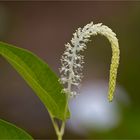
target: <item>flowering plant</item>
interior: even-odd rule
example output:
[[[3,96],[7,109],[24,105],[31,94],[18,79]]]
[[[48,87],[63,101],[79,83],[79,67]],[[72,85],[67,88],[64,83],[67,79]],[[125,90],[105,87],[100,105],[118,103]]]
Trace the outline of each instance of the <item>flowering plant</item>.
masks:
[[[58,140],[62,140],[64,133],[66,120],[70,117],[70,113],[68,109],[68,106],[70,98],[76,96],[77,94],[73,87],[78,87],[81,81],[83,76],[82,72],[84,61],[84,57],[82,53],[87,47],[86,43],[90,41],[90,37],[99,34],[104,36],[108,39],[111,44],[112,52],[112,57],[110,69],[109,89],[108,96],[109,101],[112,101],[115,89],[116,83],[117,71],[119,63],[119,58],[120,52],[118,43],[118,39],[116,38],[116,34],[108,27],[100,23],[98,24],[94,24],[91,22],[82,28],[78,28],[74,34],[70,42],[65,45],[66,49],[63,54],[61,58],[61,63],[62,65],[60,69],[61,77],[59,79],[46,63],[32,53],[26,50],[1,42],[0,43],[0,53],[15,69],[35,92],[49,112]],[[5,121],[0,120],[0,138],[12,138],[17,139],[23,138],[34,139],[23,130]],[[56,119],[60,120],[62,122],[60,128]]]

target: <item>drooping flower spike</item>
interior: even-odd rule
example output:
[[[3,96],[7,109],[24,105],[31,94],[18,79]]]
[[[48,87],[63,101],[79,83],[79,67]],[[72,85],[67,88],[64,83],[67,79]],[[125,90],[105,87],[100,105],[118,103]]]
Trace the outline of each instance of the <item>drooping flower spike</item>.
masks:
[[[62,65],[60,69],[61,76],[60,81],[67,86],[63,91],[71,96],[75,96],[77,94],[75,90],[74,92],[72,89],[72,86],[74,86],[78,87],[80,83],[83,76],[82,73],[83,66],[84,60],[83,62],[84,56],[80,53],[83,51],[88,47],[86,45],[89,40],[90,42],[90,37],[99,34],[104,36],[108,39],[111,44],[112,52],[112,58],[111,62],[110,71],[109,86],[108,97],[109,101],[112,101],[115,89],[116,83],[117,71],[119,63],[119,56],[120,52],[118,43],[118,39],[116,38],[116,34],[108,27],[104,25],[102,25],[102,23],[97,24],[93,24],[93,21],[82,28],[78,28],[75,33],[74,33],[70,43],[68,43],[65,45],[66,49],[63,54],[61,59],[61,63]]]

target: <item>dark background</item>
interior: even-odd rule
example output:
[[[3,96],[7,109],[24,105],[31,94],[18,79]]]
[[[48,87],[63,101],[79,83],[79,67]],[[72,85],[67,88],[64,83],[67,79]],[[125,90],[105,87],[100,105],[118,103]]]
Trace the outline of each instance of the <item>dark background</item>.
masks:
[[[140,138],[140,59],[140,1],[130,2],[124,1],[114,2],[108,1],[99,2],[95,1],[87,2],[82,2],[78,1],[76,2],[0,2],[0,40],[29,50],[33,52],[46,61],[53,70],[59,75],[58,69],[60,66],[60,57],[64,50],[64,44],[70,41],[72,34],[78,27],[82,27],[92,21],[95,23],[102,23],[110,27],[116,33],[119,40],[121,55],[120,67],[119,68],[117,83],[126,91],[127,97],[129,97],[129,104],[127,105],[120,104],[120,107],[122,118],[117,127],[113,128],[108,131],[101,131],[91,130],[85,135],[75,133],[67,129],[65,138],[74,138],[85,139],[90,138],[95,139],[99,138],[104,139],[114,138],[129,139]],[[24,129],[34,137],[40,139],[55,138],[54,131],[47,112],[45,108],[26,83],[8,63],[0,56],[0,118],[4,119],[11,122]],[[103,37],[97,36],[98,37],[93,37],[94,41],[90,43],[88,49],[85,53],[86,59],[85,57],[84,81],[93,80],[104,80],[108,81],[109,67],[111,56],[111,51],[109,42]]]

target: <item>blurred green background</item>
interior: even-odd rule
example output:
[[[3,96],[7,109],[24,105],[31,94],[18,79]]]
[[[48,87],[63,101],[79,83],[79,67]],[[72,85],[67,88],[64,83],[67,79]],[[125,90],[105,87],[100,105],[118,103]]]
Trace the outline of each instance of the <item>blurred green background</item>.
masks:
[[[70,41],[72,34],[78,27],[82,27],[92,21],[95,23],[102,23],[108,26],[116,33],[119,40],[121,55],[120,65],[117,79],[118,91],[115,100],[115,106],[119,111],[116,112],[119,117],[118,122],[107,130],[103,129],[101,124],[99,131],[95,126],[86,129],[80,130],[81,124],[71,124],[67,127],[65,136],[64,137],[68,139],[120,139],[140,139],[140,59],[140,1],[111,1],[106,1],[100,2],[96,1],[84,2],[76,1],[78,2],[0,2],[0,40],[32,51],[46,61],[59,76],[60,58],[64,50],[64,44]],[[50,139],[56,137],[46,109],[25,82],[5,60],[0,56],[0,118],[4,119],[11,122],[24,129],[35,138],[42,139]],[[109,68],[111,56],[111,51],[109,42],[103,36],[97,36],[88,44],[88,48],[85,54],[84,77],[82,85],[84,86],[84,83],[89,83],[92,85],[96,85],[102,81],[108,82]],[[101,112],[102,119],[109,114],[107,110],[106,113]],[[110,118],[109,122],[105,123],[107,128],[112,120]],[[99,89],[104,89],[103,85],[99,84]],[[91,110],[96,117],[96,113],[91,109]],[[83,96],[90,96],[88,93]],[[88,99],[84,102],[88,104]],[[74,99],[72,102],[76,101],[78,99]],[[73,129],[79,129],[78,132]],[[95,92],[95,96],[99,93]],[[76,113],[81,113],[78,107],[79,112]],[[87,121],[85,117],[85,122]]]

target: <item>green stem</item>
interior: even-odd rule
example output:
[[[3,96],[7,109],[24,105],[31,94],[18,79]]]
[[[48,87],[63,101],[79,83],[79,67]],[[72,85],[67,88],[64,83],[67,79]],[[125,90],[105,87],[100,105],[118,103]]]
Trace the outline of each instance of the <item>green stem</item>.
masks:
[[[62,140],[62,138],[64,134],[65,125],[65,121],[62,122],[61,129],[59,129],[58,125],[55,121],[53,115],[52,117],[51,113],[49,113],[50,115],[51,120],[55,130],[58,140]]]
[[[62,134],[58,134],[60,135],[56,135],[58,136],[58,140],[62,140],[63,135]]]
[[[65,108],[64,115],[65,120],[63,121],[62,122],[61,129],[60,127],[60,132],[62,135],[63,137],[64,134],[66,121],[67,110],[69,102],[69,95],[67,93],[66,98],[66,104]]]
[[[67,93],[66,98],[66,105],[64,111],[64,122],[63,120],[60,128],[60,130],[58,124],[56,123],[52,115],[51,116],[51,112],[50,114],[49,112],[51,120],[55,130],[56,134],[58,138],[58,140],[62,140],[62,138],[64,134],[66,121],[67,110],[69,102],[69,97],[70,97]],[[71,89],[71,83],[69,83],[68,86],[69,92]]]
[[[61,137],[60,131],[58,125],[55,121],[53,115],[52,117],[51,113],[49,113],[50,115],[51,120],[55,130],[56,134],[58,138],[58,140],[62,140],[62,135]]]
[[[68,107],[70,95],[67,93],[66,96],[66,104],[64,112],[64,121],[62,121],[62,124],[60,128],[60,132],[63,137],[65,129],[66,121],[67,109]],[[67,88],[70,93],[71,91],[71,79],[68,84],[68,88]],[[72,75],[70,72],[69,77],[70,80],[72,76]],[[73,63],[73,60],[72,61]],[[71,68],[72,70],[72,67]],[[60,140],[61,140],[61,139],[60,138]]]

